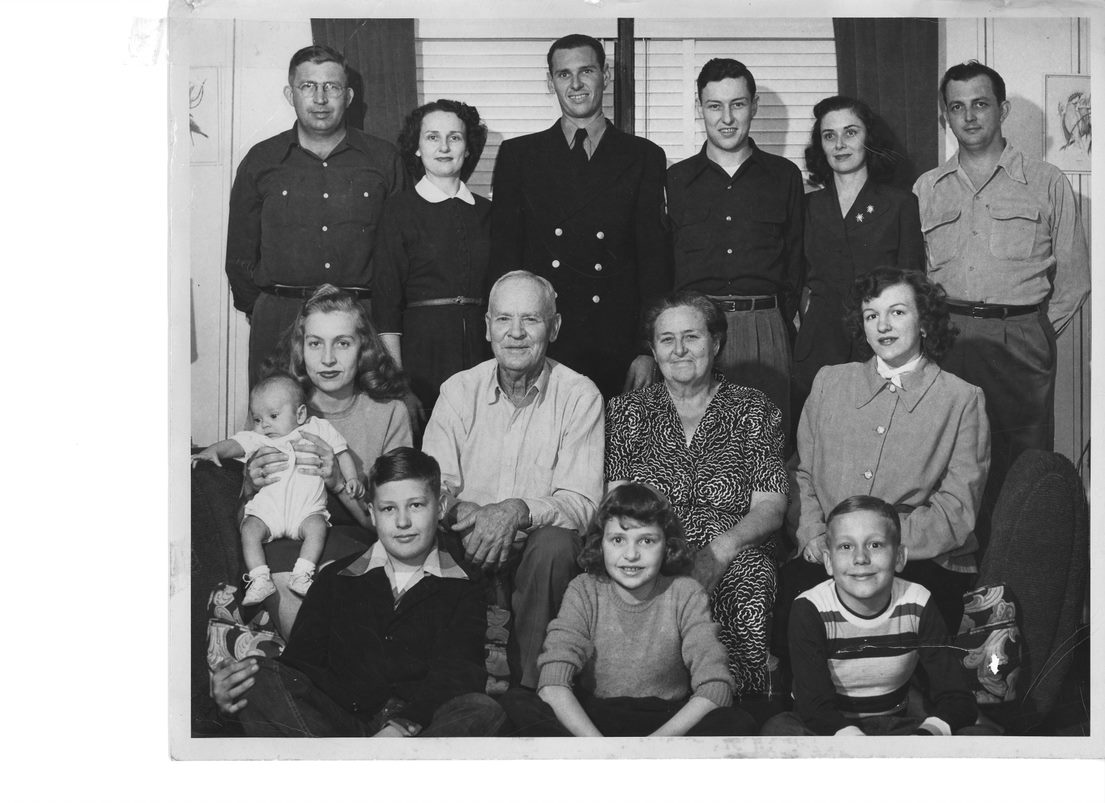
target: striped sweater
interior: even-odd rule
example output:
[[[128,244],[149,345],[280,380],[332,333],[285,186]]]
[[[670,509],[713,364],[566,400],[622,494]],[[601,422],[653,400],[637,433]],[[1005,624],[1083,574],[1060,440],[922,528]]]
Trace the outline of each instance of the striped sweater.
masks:
[[[972,723],[976,715],[973,698],[967,690],[955,651],[948,647],[948,636],[940,614],[925,587],[895,577],[889,604],[883,612],[868,619],[851,611],[839,600],[834,580],[829,579],[799,596],[792,609],[789,630],[790,650],[794,679],[795,712],[809,728],[820,734],[831,734],[865,717],[904,713],[910,682],[919,664],[926,675],[933,716],[951,732]]]

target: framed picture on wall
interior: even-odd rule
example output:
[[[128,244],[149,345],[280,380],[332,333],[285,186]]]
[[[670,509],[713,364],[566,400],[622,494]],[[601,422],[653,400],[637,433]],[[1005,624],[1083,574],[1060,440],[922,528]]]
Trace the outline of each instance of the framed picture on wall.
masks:
[[[1092,142],[1090,76],[1077,74],[1046,74],[1045,79],[1044,106],[1044,159],[1067,172],[1089,173],[1091,168],[1091,148]]]

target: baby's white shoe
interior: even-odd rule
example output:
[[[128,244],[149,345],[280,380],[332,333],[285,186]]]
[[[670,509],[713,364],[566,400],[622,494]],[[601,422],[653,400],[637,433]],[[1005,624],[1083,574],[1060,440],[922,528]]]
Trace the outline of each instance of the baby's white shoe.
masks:
[[[300,596],[305,596],[313,582],[314,576],[314,572],[302,572],[300,573],[294,573],[290,576],[289,583],[289,589],[294,593]]]
[[[248,606],[260,603],[276,591],[276,588],[268,571],[252,576],[248,574],[243,577],[247,581],[246,590],[242,603],[243,606]]]
[[[313,582],[316,571],[316,564],[308,560],[299,557],[293,567],[289,582],[289,589],[299,596],[305,596]]]

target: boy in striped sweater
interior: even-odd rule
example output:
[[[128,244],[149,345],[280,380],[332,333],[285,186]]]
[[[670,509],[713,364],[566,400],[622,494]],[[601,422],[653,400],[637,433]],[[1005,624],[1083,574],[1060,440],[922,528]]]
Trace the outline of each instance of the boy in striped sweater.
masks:
[[[828,552],[822,554],[829,579],[799,596],[792,607],[789,625],[789,646],[793,672],[794,711],[775,716],[764,725],[763,735],[949,735],[975,723],[977,712],[974,698],[967,688],[941,616],[925,587],[894,576],[907,562],[907,550],[900,542],[900,520],[896,509],[881,499],[855,495],[841,502],[828,516]],[[909,716],[905,712],[911,679],[919,667],[927,680],[929,717]]]

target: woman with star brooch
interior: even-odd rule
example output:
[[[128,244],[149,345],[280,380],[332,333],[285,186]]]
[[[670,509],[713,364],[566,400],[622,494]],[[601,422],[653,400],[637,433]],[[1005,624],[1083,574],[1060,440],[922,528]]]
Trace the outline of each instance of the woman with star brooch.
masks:
[[[803,295],[801,323],[795,346],[794,362],[796,409],[800,409],[820,367],[858,360],[857,344],[849,337],[844,321],[846,300],[855,279],[883,265],[923,271],[926,264],[917,200],[910,192],[887,184],[899,155],[891,148],[892,138],[885,125],[863,101],[836,95],[816,103],[810,144],[804,152],[812,183],[823,187],[806,195],[804,248],[806,285]]]

